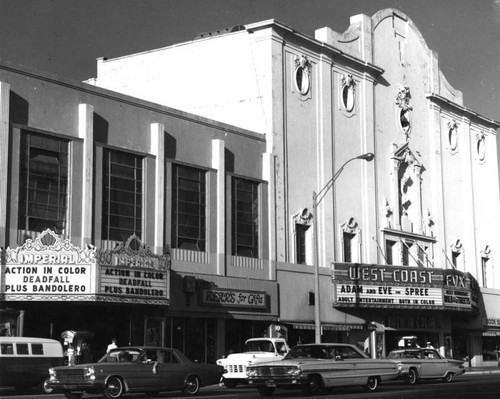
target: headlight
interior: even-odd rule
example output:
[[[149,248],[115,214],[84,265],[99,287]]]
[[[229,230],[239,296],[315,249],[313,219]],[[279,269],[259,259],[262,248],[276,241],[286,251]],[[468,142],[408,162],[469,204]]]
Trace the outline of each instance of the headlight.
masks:
[[[94,380],[95,378],[95,372],[94,367],[87,367],[86,370],[85,377],[89,379],[90,380]]]
[[[399,373],[401,373],[403,369],[403,364],[401,363],[397,363],[397,369]]]
[[[253,369],[248,369],[246,373],[247,376],[249,377],[257,375],[257,370]]]
[[[56,382],[56,373],[54,369],[53,368],[49,368],[50,381],[54,382],[55,380]]]
[[[300,375],[302,371],[301,370],[299,367],[295,367],[293,368],[289,368],[286,373],[291,376],[296,376]]]

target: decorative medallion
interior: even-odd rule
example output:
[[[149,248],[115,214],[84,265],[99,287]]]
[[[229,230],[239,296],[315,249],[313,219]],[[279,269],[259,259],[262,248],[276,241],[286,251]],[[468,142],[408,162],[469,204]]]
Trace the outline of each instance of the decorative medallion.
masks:
[[[479,131],[476,135],[476,146],[477,156],[479,160],[480,161],[484,161],[485,157],[485,145],[486,145],[485,141],[486,137],[484,133]]]
[[[301,55],[300,57],[296,57],[294,63],[295,61],[295,79],[294,79],[297,90],[299,91],[301,95],[305,95],[309,92],[310,88],[310,78],[312,66],[308,59],[306,55]]]
[[[458,141],[458,125],[455,120],[456,119],[452,119],[452,120],[448,122],[448,138],[450,149],[451,151],[455,151],[457,147]]]
[[[350,112],[354,109],[355,99],[355,82],[351,74],[341,76],[342,94],[342,103],[346,111]]]

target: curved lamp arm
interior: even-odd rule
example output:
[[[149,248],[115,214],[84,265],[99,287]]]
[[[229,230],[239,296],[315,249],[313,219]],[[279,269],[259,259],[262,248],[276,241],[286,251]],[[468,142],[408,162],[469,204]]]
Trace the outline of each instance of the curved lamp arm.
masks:
[[[317,194],[314,190],[313,193],[313,208],[323,199],[325,195],[333,185],[333,184],[342,172],[346,165],[350,162],[354,160],[359,159],[365,160],[369,162],[373,160],[375,156],[373,153],[367,153],[354,157],[348,160],[337,170],[333,176]]]

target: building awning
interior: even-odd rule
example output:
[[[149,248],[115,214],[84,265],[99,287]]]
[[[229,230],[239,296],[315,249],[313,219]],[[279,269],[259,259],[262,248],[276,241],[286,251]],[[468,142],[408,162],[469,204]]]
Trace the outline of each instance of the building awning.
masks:
[[[333,324],[326,324],[322,323],[320,327],[324,330],[333,331],[348,331],[356,329],[360,330],[364,328],[364,324],[343,324],[339,323]],[[315,325],[311,323],[290,323],[294,329],[311,330],[315,330]]]

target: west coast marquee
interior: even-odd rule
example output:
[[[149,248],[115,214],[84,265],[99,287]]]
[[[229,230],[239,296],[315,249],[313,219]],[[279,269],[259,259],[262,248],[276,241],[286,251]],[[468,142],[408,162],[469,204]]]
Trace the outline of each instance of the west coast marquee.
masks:
[[[469,273],[463,273],[456,270],[389,266],[339,263],[334,266],[333,280],[334,284],[334,307],[394,308],[432,309],[466,311],[476,310],[479,290],[477,282]]]

